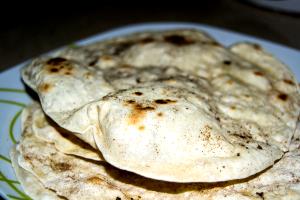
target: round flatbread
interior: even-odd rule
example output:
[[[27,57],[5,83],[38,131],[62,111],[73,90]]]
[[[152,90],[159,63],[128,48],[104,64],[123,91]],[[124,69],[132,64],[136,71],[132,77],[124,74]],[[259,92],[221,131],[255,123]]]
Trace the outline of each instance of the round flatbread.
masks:
[[[243,180],[222,182],[223,183],[173,183],[144,178],[135,174],[117,169],[108,164],[80,158],[81,157],[67,155],[57,150],[53,142],[49,140],[39,136],[39,132],[35,132],[32,128],[34,110],[29,110],[29,116],[23,121],[25,122],[21,140],[17,149],[14,149],[12,155],[14,166],[17,174],[19,168],[15,167],[19,165],[24,169],[28,170],[26,174],[20,178],[27,179],[33,177],[41,183],[35,186],[42,186],[40,190],[51,190],[52,194],[59,195],[68,199],[111,199],[136,200],[140,199],[151,200],[179,199],[219,200],[223,199],[238,200],[243,199],[247,200],[262,199],[268,200],[285,199],[300,199],[300,187],[299,183],[300,175],[300,154],[299,149],[286,153],[281,160],[274,164],[274,166],[256,175]],[[40,199],[35,197],[34,187],[27,193],[35,199]],[[300,143],[294,139],[293,143]],[[22,180],[20,184],[25,184]]]
[[[205,34],[194,30],[177,30],[161,32],[136,34],[73,50],[75,52],[90,52],[87,56],[73,57],[70,51],[60,52],[60,57],[44,58],[37,59],[23,70],[23,80],[38,93],[44,112],[64,128],[75,133],[82,139],[100,150],[105,160],[118,168],[128,170],[150,178],[176,182],[213,182],[244,178],[254,174],[270,166],[286,152],[294,132],[299,111],[299,91],[293,75],[289,69],[263,50],[254,52],[270,59],[251,59],[257,62],[250,61],[223,47]],[[97,57],[101,60],[96,60],[93,65],[86,63],[86,57]],[[276,71],[272,71],[263,63],[272,62],[276,67]],[[110,56],[109,63],[102,59],[104,55]]]
[[[19,152],[17,151],[15,146],[11,149],[10,155],[11,159],[13,168],[14,168],[15,174],[22,187],[26,194],[32,198],[32,199],[37,200],[43,199],[44,200],[61,200],[64,198],[60,198],[55,192],[45,188],[35,175],[27,171],[21,167],[20,167],[18,162]]]
[[[60,127],[48,117],[43,112],[40,105],[36,102],[35,102],[22,111],[22,118],[26,118],[29,114],[32,119],[32,123],[30,124],[31,128],[37,137],[39,137],[42,139],[53,143],[58,150],[66,154],[78,156],[85,158],[99,161],[103,160],[101,153],[92,147],[88,144],[81,140],[75,135]]]

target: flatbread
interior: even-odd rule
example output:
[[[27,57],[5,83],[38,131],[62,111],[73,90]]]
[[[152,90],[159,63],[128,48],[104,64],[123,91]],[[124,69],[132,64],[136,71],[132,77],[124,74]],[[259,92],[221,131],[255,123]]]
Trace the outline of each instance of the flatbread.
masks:
[[[12,160],[12,165],[15,171],[16,176],[19,181],[20,182],[22,187],[26,194],[30,196],[32,199],[41,200],[41,199],[46,200],[59,200],[63,199],[61,198],[54,192],[45,188],[35,176],[18,165],[18,153],[15,146],[14,146],[10,152],[10,156]]]
[[[100,150],[105,160],[117,167],[155,179],[178,182],[211,182],[245,178],[270,166],[286,152],[294,132],[299,111],[299,91],[293,75],[288,68],[269,55],[278,70],[270,72],[257,58],[256,63],[248,61],[226,49],[205,34],[192,30],[179,30],[151,33],[142,33],[72,50],[94,52],[91,57],[101,56],[90,67],[85,61],[85,56],[75,58],[68,51],[66,58],[61,57],[36,59],[32,64],[23,69],[23,80],[39,94],[44,112],[61,126]],[[109,64],[101,59],[104,55],[109,56]],[[281,90],[285,84],[289,90]]]
[[[294,135],[293,136],[292,141],[289,147],[289,151],[293,151],[297,149],[300,149],[300,122],[298,119],[296,130]]]
[[[19,152],[18,162],[20,166],[32,173],[45,187],[68,199],[123,199],[138,200],[136,199],[155,200],[166,199],[170,200],[174,199],[178,200],[183,199],[212,200],[229,199],[234,200],[243,199],[247,200],[262,199],[268,200],[285,199],[300,199],[300,151],[299,149],[286,153],[281,160],[276,163],[273,167],[259,174],[243,180],[218,183],[192,183],[188,184],[180,183],[171,183],[149,179],[124,171],[115,168],[103,162],[97,162],[76,157],[64,154],[57,150],[52,142],[47,140],[43,140],[39,133],[32,130],[32,114],[29,114],[25,122],[24,129],[21,140],[17,149]],[[297,143],[298,141],[292,141]]]
[[[56,148],[63,153],[83,157],[89,159],[100,161],[103,160],[102,156],[100,152],[93,148],[88,144],[84,142],[66,130],[61,128],[50,119],[51,118],[46,117],[39,104],[35,102],[23,111],[25,119],[28,111],[32,118],[32,124],[31,124],[33,132],[35,132],[37,136],[44,140],[53,142]]]

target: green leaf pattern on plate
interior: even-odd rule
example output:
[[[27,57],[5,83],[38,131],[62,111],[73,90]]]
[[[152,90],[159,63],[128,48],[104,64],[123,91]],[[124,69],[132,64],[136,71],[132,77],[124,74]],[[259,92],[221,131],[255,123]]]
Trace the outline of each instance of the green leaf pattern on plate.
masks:
[[[8,131],[9,137],[12,143],[12,144],[16,144],[17,142],[14,135],[14,129],[15,125],[21,114],[23,109],[26,105],[26,104],[22,102],[12,101],[13,100],[0,99],[0,104],[4,104],[7,106],[16,106],[22,108],[16,112],[10,121]],[[6,183],[8,187],[9,187],[18,195],[6,194],[6,195],[9,199],[16,200],[30,200],[31,198],[26,195],[22,190],[18,181],[7,178],[1,170],[0,171],[0,181]],[[13,88],[0,88],[0,92],[9,93],[17,93],[26,95],[25,90]],[[4,155],[0,155],[0,162],[2,162],[6,164],[11,166],[11,160],[7,157]]]

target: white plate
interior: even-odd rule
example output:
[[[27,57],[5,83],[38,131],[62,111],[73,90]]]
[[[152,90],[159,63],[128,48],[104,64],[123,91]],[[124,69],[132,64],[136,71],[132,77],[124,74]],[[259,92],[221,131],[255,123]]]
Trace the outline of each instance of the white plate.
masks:
[[[30,97],[25,93],[23,84],[21,81],[20,70],[27,62],[20,64],[7,71],[0,73],[0,194],[7,199],[28,199],[17,181],[10,163],[9,151],[12,146],[20,138],[20,113],[23,107],[31,101]],[[109,38],[135,32],[149,30],[157,30],[181,28],[194,28],[204,30],[226,46],[230,45],[236,42],[244,41],[257,42],[270,52],[280,59],[291,68],[296,75],[298,80],[300,80],[300,51],[264,40],[249,36],[221,29],[199,24],[183,23],[148,23],[146,24],[139,24],[116,29],[93,36],[75,43],[75,44],[82,45]]]

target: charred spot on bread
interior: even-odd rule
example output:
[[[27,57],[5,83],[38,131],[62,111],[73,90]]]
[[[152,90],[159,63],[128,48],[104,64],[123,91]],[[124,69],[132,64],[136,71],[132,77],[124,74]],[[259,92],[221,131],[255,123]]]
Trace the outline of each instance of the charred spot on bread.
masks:
[[[230,65],[232,62],[229,60],[224,60],[223,63],[225,65]]]
[[[141,38],[140,43],[145,44],[150,43],[154,41],[154,38],[150,37],[147,37],[142,39]]]
[[[154,101],[156,104],[163,104],[174,103],[178,102],[176,100],[164,99],[158,99]]]
[[[47,64],[55,66],[59,65],[63,62],[68,61],[64,58],[60,57],[55,57],[57,58],[52,58],[47,61]]]
[[[285,101],[288,99],[288,95],[284,93],[279,93],[281,94],[277,94],[279,95],[277,96],[280,100]]]
[[[263,76],[263,73],[259,71],[255,71],[254,74],[258,76]]]
[[[179,46],[188,45],[195,43],[196,42],[192,40],[181,35],[173,34],[174,35],[169,35],[164,37],[164,41],[171,44]]]
[[[295,85],[295,84],[292,80],[286,79],[283,80],[283,81],[288,84],[291,85]]]
[[[144,95],[143,94],[143,93],[138,91],[133,93],[138,96]]]

